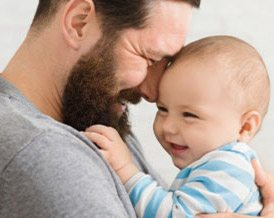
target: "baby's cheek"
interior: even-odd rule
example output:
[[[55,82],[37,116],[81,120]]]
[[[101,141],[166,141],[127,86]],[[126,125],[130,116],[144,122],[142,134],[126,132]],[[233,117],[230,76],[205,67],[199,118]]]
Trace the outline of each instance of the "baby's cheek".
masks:
[[[156,115],[153,126],[153,130],[155,135],[159,142],[161,142],[159,141],[163,139],[161,139],[163,136],[162,137],[163,133],[161,121],[161,118],[156,114]]]
[[[189,136],[186,139],[186,143],[190,145],[188,146],[191,146],[193,151],[195,152],[195,156],[199,158],[200,157],[209,151],[215,146],[214,137],[210,136],[211,134],[208,132],[204,130],[205,131],[200,131],[193,129],[192,130],[188,130],[185,134]]]

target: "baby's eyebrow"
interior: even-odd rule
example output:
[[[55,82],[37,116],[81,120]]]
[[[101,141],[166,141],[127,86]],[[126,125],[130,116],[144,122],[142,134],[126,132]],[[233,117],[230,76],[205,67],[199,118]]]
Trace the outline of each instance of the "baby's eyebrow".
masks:
[[[187,104],[189,105],[181,104],[180,103],[179,107],[182,108],[190,110],[199,111],[203,109],[204,108],[198,105],[191,105]]]

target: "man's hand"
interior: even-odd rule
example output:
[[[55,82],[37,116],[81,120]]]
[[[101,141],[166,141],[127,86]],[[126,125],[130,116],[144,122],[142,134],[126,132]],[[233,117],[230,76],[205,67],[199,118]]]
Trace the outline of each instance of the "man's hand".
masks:
[[[86,129],[84,133],[89,139],[95,143],[102,149],[101,152],[118,175],[123,183],[124,184],[134,175],[139,171],[132,161],[131,155],[129,150],[127,146],[123,141],[118,133],[114,128],[101,125],[95,125]]]
[[[268,173],[263,171],[258,164],[256,160],[254,160],[252,164],[255,171],[255,175],[256,183],[260,188],[263,199],[263,202],[264,208],[262,212],[260,217],[256,217],[259,218],[274,218],[274,177],[272,176]],[[195,218],[251,218],[253,217],[243,215],[227,213],[220,213],[216,214],[201,214],[196,216]]]

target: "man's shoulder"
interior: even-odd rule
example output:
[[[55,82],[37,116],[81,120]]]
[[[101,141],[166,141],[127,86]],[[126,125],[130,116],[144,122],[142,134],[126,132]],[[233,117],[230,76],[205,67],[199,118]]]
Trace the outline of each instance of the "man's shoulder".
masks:
[[[2,172],[2,176],[0,180],[0,194],[4,205],[11,210],[15,208],[20,215],[23,212],[27,214],[34,214],[33,209],[37,210],[39,215],[43,213],[40,217],[49,217],[50,212],[59,217],[65,211],[68,215],[76,214],[82,217],[88,217],[97,215],[103,218],[105,214],[109,214],[109,217],[133,217],[133,212],[126,193],[121,183],[107,163],[98,152],[96,148],[92,146],[79,136],[74,135],[66,131],[58,131],[54,128],[41,131],[35,136],[20,150],[16,153],[6,166]],[[110,204],[114,208],[108,208]],[[44,208],[51,208],[49,211]],[[11,214],[7,210],[6,214]]]
[[[0,124],[1,128],[0,135],[0,206],[0,217],[63,217],[65,213],[69,217],[135,217],[134,213],[126,192],[121,182],[99,152],[95,145],[91,142],[83,135],[74,129],[55,120],[43,114],[23,96],[10,87],[8,87],[6,83],[2,83],[0,78]]]
[[[125,204],[129,211],[129,204],[126,193],[122,185],[109,166],[103,159],[96,149],[92,147],[76,136],[71,135],[67,132],[58,132],[53,129],[49,129],[40,132],[22,149],[16,153],[2,172],[2,176],[0,181],[2,200],[7,207],[14,208],[13,203],[19,212],[25,211],[29,214],[33,213],[33,207],[38,208],[39,213],[44,211],[46,215],[40,217],[48,217],[48,212],[43,208],[49,208],[52,203],[55,209],[54,213],[60,215],[64,209],[67,214],[78,214],[84,217],[89,217],[95,214],[104,214],[105,210],[111,214],[110,217],[127,217],[127,213],[124,208]],[[108,209],[108,205],[113,205],[114,209]],[[106,205],[100,203],[105,201]],[[28,200],[28,204],[24,203]],[[50,199],[49,201],[44,199]]]
[[[56,121],[41,113],[32,114],[24,113],[19,109],[6,106],[4,110],[0,111],[0,124],[1,128],[0,135],[0,171],[3,171],[11,161],[14,161],[14,158],[23,157],[32,162],[32,156],[36,161],[38,156],[34,154],[35,151],[43,153],[43,154],[61,152],[61,147],[64,151],[69,148],[71,152],[79,150],[85,150],[90,156],[93,152],[97,155],[95,146],[77,131],[70,127]],[[24,153],[24,156],[19,156]],[[59,159],[63,157],[64,156],[60,156]]]
[[[103,171],[109,171],[109,167],[103,159],[96,148],[90,143],[85,142],[85,139],[81,139],[81,136],[78,137],[65,131],[58,131],[53,128],[41,131],[35,135],[25,144],[18,150],[14,154],[10,159],[2,173],[4,175],[8,174],[20,166],[26,169],[31,173],[35,171],[39,171],[41,176],[53,175],[56,170],[56,175],[61,172],[67,173],[73,169],[81,171],[81,169],[90,169],[96,175],[96,170]]]

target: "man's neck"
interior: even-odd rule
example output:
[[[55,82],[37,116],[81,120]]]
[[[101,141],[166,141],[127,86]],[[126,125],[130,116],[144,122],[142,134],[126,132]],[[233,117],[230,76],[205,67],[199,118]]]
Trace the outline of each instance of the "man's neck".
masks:
[[[62,122],[61,109],[62,95],[66,79],[62,78],[67,74],[62,66],[58,66],[58,55],[51,51],[55,50],[47,49],[42,49],[47,47],[40,46],[41,42],[36,42],[29,43],[25,40],[24,42],[12,59],[4,71],[2,77],[11,82],[16,87],[42,112],[58,121]]]

